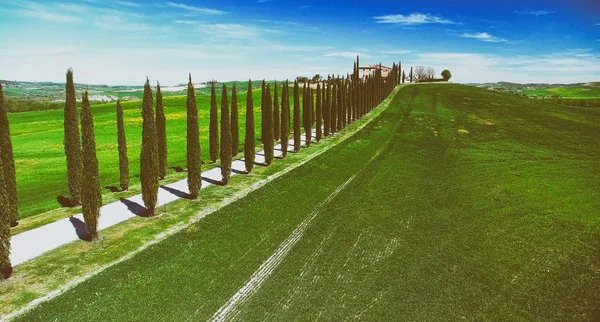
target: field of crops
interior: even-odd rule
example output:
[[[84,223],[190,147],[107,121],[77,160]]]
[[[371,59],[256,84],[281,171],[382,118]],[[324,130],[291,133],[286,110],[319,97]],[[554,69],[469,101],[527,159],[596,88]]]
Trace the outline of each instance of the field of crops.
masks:
[[[600,133],[600,111],[551,104],[460,85],[430,84],[403,87],[382,115],[350,139],[300,167],[172,237],[111,268],[18,318],[22,321],[129,320],[202,320],[221,317],[237,320],[454,320],[596,320],[600,319],[600,197],[600,150],[596,141]]]

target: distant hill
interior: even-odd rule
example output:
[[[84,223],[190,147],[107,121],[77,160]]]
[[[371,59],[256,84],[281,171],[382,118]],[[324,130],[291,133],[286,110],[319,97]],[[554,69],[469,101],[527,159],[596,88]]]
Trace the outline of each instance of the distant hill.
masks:
[[[470,83],[466,85],[489,89],[500,92],[513,93],[539,98],[550,98],[554,97],[563,98],[586,99],[596,99],[600,98],[600,82],[593,82],[569,84],[548,84],[532,83],[522,84],[506,82],[498,82],[496,83]]]

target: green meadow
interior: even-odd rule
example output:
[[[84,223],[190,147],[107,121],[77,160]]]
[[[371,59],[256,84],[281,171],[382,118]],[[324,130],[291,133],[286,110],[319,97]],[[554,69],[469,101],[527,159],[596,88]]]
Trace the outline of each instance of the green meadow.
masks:
[[[231,320],[419,320],[513,320],[597,321],[600,317],[600,150],[600,110],[556,105],[472,87],[448,84],[407,85],[397,92],[386,110],[354,136],[299,167],[128,260],[115,265],[16,319],[20,321],[79,321],[90,320],[125,321],[138,320],[193,321],[210,319],[251,277],[301,223],[313,218],[285,258],[231,312]],[[137,106],[128,107],[130,124],[137,118]],[[180,211],[196,211],[191,203],[180,202]],[[177,114],[172,111],[169,121],[173,124]]]
[[[19,197],[20,218],[26,218],[62,207],[57,200],[58,196],[68,197],[66,166],[63,142],[64,135],[63,122],[63,110],[49,110],[8,114],[9,118],[14,151]],[[116,121],[116,103],[92,105],[99,164],[101,187],[110,187],[118,186],[119,180]],[[175,167],[186,168],[185,156],[186,142],[186,96],[168,96],[163,98],[167,122],[168,160],[168,175],[176,173]],[[139,181],[139,160],[141,141],[141,101],[128,101],[123,103],[131,180],[132,185]],[[200,131],[203,162],[209,161],[208,136],[209,128],[210,91],[206,89],[196,90],[199,113]],[[245,134],[245,115],[247,83],[238,83],[238,96],[240,135],[240,141],[243,146]],[[260,82],[254,82],[253,100],[254,100],[256,138],[258,146],[261,128],[260,115]],[[220,115],[221,87],[217,87],[217,104]],[[231,84],[228,85],[230,103],[231,101]],[[110,189],[106,188],[104,194],[111,194]],[[281,96],[281,85],[278,92]]]

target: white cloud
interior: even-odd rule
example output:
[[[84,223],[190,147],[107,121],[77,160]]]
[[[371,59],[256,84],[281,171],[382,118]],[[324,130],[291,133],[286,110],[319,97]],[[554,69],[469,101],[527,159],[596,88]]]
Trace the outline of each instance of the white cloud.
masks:
[[[220,15],[225,14],[225,12],[220,10],[201,7],[192,6],[190,5],[186,5],[182,3],[167,2],[166,4],[167,6],[175,8],[193,12],[201,14],[210,15]]]
[[[544,15],[552,14],[553,12],[554,11],[540,10],[528,10],[520,11],[522,10],[518,10],[514,12],[519,15],[533,15],[537,17]]]
[[[180,24],[190,25],[194,25],[199,23],[199,21],[193,20],[176,20],[175,23]]]
[[[332,53],[324,54],[323,57],[335,57],[350,58],[354,59],[358,56],[368,58],[366,57],[370,57],[370,55],[358,52],[336,52]]]
[[[382,50],[378,51],[379,54],[388,55],[394,55],[398,54],[398,55],[402,54],[406,54],[412,52],[409,50]]]
[[[238,24],[230,24],[220,23],[218,24],[207,24],[199,26],[199,30],[203,31],[207,31],[211,33],[211,37],[220,38],[229,38],[244,39],[250,37],[256,37],[261,35],[263,30],[255,27],[246,25]]]
[[[392,15],[376,16],[372,18],[376,20],[377,23],[402,24],[406,25],[425,24],[452,24],[455,22],[440,17],[429,14],[413,13],[409,15],[404,15],[400,14]]]
[[[49,12],[44,11],[28,10],[16,10],[15,12],[20,15],[53,22],[68,23],[74,23],[83,22],[80,18],[67,15]]]
[[[122,6],[131,7],[138,7],[141,5],[139,4],[134,2],[128,1],[115,1],[115,3]]]
[[[468,33],[464,33],[459,37],[476,39],[485,42],[507,42],[507,40],[505,39],[496,37],[484,32],[480,33],[478,33],[472,34]]]

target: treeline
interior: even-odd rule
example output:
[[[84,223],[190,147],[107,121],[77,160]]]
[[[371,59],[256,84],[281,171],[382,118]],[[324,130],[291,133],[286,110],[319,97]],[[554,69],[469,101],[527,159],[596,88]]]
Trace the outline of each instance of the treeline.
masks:
[[[274,145],[280,140],[284,159],[288,152],[288,140],[292,137],[292,151],[299,152],[302,147],[302,134],[304,134],[304,148],[309,148],[312,144],[335,134],[365,115],[386,98],[397,85],[405,80],[400,65],[395,65],[385,78],[378,69],[372,76],[359,77],[358,58],[352,75],[341,76],[330,76],[314,85],[294,81],[293,86],[287,81],[273,84],[273,89],[263,79],[260,118],[261,126],[260,141],[263,145],[266,167],[274,161]],[[66,98],[64,106],[64,140],[69,196],[72,205],[81,205],[89,241],[97,240],[98,236],[98,221],[102,204],[102,196],[92,112],[87,91],[82,94],[81,110],[78,114],[72,69],[67,71],[66,78]],[[217,105],[216,82],[211,83],[211,94],[209,132],[209,147],[210,163],[220,162],[222,185],[226,186],[230,181],[232,161],[240,152],[239,127],[244,125],[247,133],[243,144],[246,173],[250,174],[255,164],[255,122],[252,81],[249,81],[246,93],[246,123],[239,125],[237,88],[234,83],[230,96],[226,84],[222,85],[221,103]],[[141,112],[142,118],[142,131],[140,161],[140,178],[143,202],[146,209],[145,216],[154,216],[158,198],[159,180],[165,179],[167,166],[167,129],[160,85],[153,91],[147,78],[144,87]],[[0,279],[9,277],[12,273],[9,257],[10,251],[10,227],[17,225],[18,209],[14,163],[6,108],[0,83]],[[186,106],[187,126],[186,137],[187,178],[190,200],[200,197],[202,164],[198,111],[194,87],[191,74],[187,86],[187,99]],[[126,191],[129,187],[129,165],[121,101],[115,103],[117,141],[119,155],[120,189]],[[220,121],[216,111],[220,108]],[[316,133],[313,141],[313,128]]]

